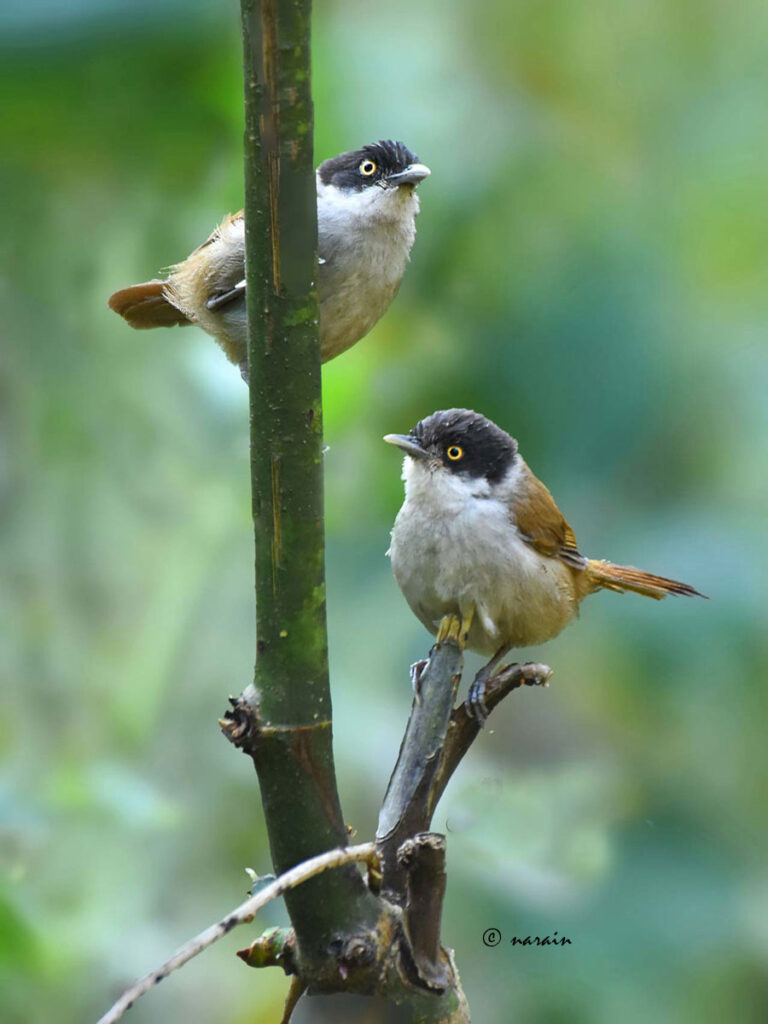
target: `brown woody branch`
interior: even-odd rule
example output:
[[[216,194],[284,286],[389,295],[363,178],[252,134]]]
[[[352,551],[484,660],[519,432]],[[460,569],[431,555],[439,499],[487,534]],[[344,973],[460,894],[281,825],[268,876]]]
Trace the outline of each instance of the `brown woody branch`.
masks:
[[[449,639],[435,645],[425,666],[414,667],[414,701],[394,770],[391,776],[380,813],[376,837],[377,848],[382,866],[382,887],[386,897],[402,906],[406,901],[407,869],[398,861],[398,851],[404,842],[417,834],[428,830],[434,807],[432,794],[463,664],[463,656],[455,641]]]
[[[398,852],[406,841],[428,830],[437,804],[449,780],[482,729],[467,700],[454,708],[453,704],[461,676],[463,658],[457,642],[449,637],[433,647],[428,661],[416,667],[414,700],[395,768],[390,779],[380,814],[376,837],[376,842],[383,872],[383,890],[389,899],[401,905],[406,903],[408,875],[405,865],[398,857]],[[506,665],[484,684],[484,704],[489,715],[509,693],[523,685],[546,685],[553,673],[548,666],[535,663]]]

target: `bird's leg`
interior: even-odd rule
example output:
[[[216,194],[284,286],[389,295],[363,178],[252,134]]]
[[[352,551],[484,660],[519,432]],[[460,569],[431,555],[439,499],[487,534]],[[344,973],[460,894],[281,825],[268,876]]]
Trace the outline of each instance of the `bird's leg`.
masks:
[[[471,603],[468,608],[461,608],[461,623],[459,639],[459,647],[463,650],[466,646],[470,630],[474,619],[476,608],[474,603]]]
[[[488,717],[489,712],[485,704],[485,687],[500,662],[510,649],[509,645],[503,645],[493,656],[487,664],[479,671],[470,687],[467,702],[469,709],[479,725],[483,727]]]
[[[462,646],[460,641],[462,624],[459,617],[449,613],[442,618],[437,633],[436,640],[436,644],[440,644],[447,641],[451,641],[460,647]]]
[[[475,607],[473,603],[467,608],[461,608],[459,616],[450,614],[443,617],[439,626],[436,639],[437,644],[447,641],[456,643],[460,650],[464,650],[475,613]]]
[[[430,657],[437,646],[445,642],[453,643],[461,650],[463,650],[467,632],[471,623],[471,616],[468,625],[464,626],[465,620],[453,614],[447,614],[441,619],[436,636],[435,645],[430,653]],[[421,705],[421,680],[431,660],[427,659],[414,662],[410,668],[410,676],[416,703]]]

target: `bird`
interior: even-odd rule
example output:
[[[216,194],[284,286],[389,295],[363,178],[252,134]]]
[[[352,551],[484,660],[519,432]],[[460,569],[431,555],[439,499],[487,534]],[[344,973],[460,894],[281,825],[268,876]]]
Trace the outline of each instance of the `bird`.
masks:
[[[386,311],[399,289],[415,238],[415,219],[420,209],[415,187],[432,173],[403,142],[382,140],[325,160],[316,170],[318,233],[317,283],[322,361],[328,361],[347,350],[369,332]],[[247,380],[247,336],[244,211],[226,217],[206,240],[183,261],[169,268],[169,276],[124,288],[111,295],[107,304],[133,327],[140,329],[195,323],[216,339],[230,361],[238,366]]]
[[[631,592],[659,600],[669,595],[705,597],[689,585],[632,567],[589,558],[581,554],[573,531],[546,486],[535,476],[521,455],[515,439],[489,419],[471,409],[440,410],[422,420],[407,434],[389,434],[383,439],[404,451],[405,499],[393,526],[389,554],[395,579],[414,614],[439,641],[453,632],[460,646],[490,657],[470,690],[470,707],[482,725],[487,713],[484,704],[484,686],[505,655],[514,648],[541,644],[552,638],[577,617],[582,599],[598,591]]]

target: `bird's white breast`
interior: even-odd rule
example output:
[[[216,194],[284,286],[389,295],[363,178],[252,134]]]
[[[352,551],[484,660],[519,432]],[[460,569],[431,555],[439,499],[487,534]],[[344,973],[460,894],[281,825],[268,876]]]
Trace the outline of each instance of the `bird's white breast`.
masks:
[[[372,186],[359,192],[342,191],[318,182],[318,222],[319,254],[322,261],[318,269],[318,287],[323,355],[326,360],[344,351],[370,331],[394,299],[403,276],[415,236],[415,218],[419,209],[418,197],[409,189]]]
[[[513,647],[538,644],[557,634],[576,614],[577,606],[570,572],[559,560],[542,556],[520,537],[511,517],[509,503],[484,481],[472,481],[407,457],[403,468],[407,496],[394,525],[390,552],[394,574],[413,611],[430,631],[435,632],[443,615],[451,613],[466,616],[473,606],[476,613],[467,646],[489,656],[505,645]]]

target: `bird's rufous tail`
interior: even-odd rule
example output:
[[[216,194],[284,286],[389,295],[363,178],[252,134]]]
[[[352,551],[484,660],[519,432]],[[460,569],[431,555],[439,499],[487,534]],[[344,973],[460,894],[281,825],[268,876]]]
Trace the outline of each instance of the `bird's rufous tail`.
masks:
[[[616,565],[606,561],[596,560],[588,560],[586,568],[588,577],[596,589],[603,588],[623,593],[628,591],[659,600],[671,594],[685,596],[706,597],[687,584],[649,573],[630,566]]]
[[[108,301],[110,308],[119,314],[134,328],[141,329],[179,325],[186,325],[191,323],[185,314],[168,301],[165,288],[165,282],[161,280],[154,280],[126,288],[114,293]]]

